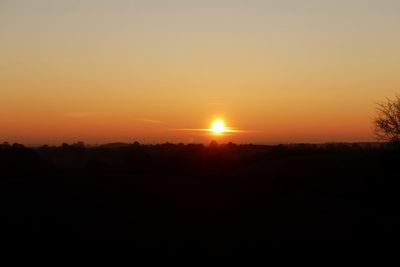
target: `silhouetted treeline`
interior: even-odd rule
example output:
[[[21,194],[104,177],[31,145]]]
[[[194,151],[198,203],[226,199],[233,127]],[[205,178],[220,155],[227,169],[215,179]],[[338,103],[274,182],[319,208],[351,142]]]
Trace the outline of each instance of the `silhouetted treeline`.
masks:
[[[74,244],[97,242],[128,244],[142,250],[153,249],[169,253],[202,249],[209,252],[260,251],[266,248],[292,246],[369,247],[389,245],[399,238],[400,212],[400,151],[398,146],[389,144],[303,144],[268,146],[262,145],[211,144],[207,146],[195,144],[178,144],[142,145],[136,142],[131,144],[117,143],[93,147],[89,147],[80,142],[72,145],[64,144],[58,147],[44,146],[36,148],[28,148],[21,145],[4,143],[0,145],[0,161],[1,177],[0,182],[1,228],[3,242]]]

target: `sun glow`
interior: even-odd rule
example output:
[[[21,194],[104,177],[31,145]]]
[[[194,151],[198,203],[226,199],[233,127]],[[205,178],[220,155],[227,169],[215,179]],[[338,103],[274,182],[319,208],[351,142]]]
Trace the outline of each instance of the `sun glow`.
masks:
[[[211,125],[210,131],[216,134],[221,134],[227,131],[225,124],[226,123],[222,120],[218,119],[219,120],[214,120]]]

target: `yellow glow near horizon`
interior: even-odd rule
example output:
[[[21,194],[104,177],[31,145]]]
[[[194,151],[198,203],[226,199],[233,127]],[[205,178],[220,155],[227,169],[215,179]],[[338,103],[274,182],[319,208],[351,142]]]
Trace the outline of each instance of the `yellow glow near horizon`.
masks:
[[[211,129],[210,129],[213,133],[217,134],[221,134],[225,132],[226,132],[225,122],[223,120],[219,119],[215,120],[214,120],[211,125]]]

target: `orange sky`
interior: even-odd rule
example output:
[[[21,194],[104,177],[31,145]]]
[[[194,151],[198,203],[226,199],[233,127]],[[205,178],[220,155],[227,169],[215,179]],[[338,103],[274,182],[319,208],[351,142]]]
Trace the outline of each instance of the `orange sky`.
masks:
[[[29,144],[72,142],[80,140],[90,143],[137,140],[146,143],[167,142],[207,142],[216,137],[204,132],[181,130],[207,128],[215,116],[225,119],[227,125],[243,131],[219,137],[221,142],[260,143],[295,142],[366,141],[373,140],[371,121],[374,116],[375,103],[400,92],[400,2],[392,0],[369,1],[355,0],[230,1],[226,0],[182,1],[140,0],[90,1],[65,0],[11,1],[0,1],[0,141],[18,142]]]

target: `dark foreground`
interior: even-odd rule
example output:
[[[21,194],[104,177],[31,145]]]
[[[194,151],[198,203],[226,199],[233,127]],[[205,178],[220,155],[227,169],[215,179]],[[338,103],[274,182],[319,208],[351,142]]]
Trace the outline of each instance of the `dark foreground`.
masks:
[[[137,144],[127,145],[118,144],[94,148],[86,148],[80,145],[31,149],[16,145],[12,146],[3,145],[0,149],[0,213],[1,240],[3,244],[59,245],[106,244],[125,244],[142,251],[177,253],[199,250],[212,253],[244,251],[251,252],[263,251],[268,248],[312,247],[317,248],[377,248],[397,246],[400,230],[400,151],[390,146],[333,145],[253,146],[249,145],[243,146],[230,145],[205,147],[201,145],[170,145],[144,146]]]

